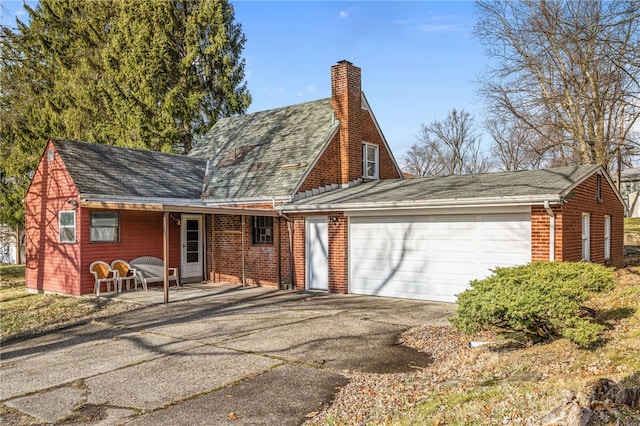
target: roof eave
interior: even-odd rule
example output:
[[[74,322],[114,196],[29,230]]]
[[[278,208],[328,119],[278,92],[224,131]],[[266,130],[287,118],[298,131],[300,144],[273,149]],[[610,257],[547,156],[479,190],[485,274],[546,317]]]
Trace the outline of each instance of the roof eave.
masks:
[[[380,211],[397,210],[415,210],[451,208],[462,207],[502,207],[532,205],[543,204],[546,200],[551,204],[562,204],[563,200],[562,196],[558,194],[545,194],[547,195],[504,197],[453,199],[415,200],[395,202],[373,202],[351,203],[333,203],[297,205],[287,205],[277,206],[276,209],[281,210],[286,213],[292,213],[296,212],[339,211],[351,212],[374,210]]]

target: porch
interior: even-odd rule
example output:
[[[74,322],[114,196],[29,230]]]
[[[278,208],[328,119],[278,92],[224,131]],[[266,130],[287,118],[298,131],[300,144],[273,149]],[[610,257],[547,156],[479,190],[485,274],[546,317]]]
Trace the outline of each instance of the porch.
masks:
[[[240,283],[222,282],[200,282],[183,284],[179,287],[173,286],[169,287],[169,303],[188,301],[194,301],[209,298],[223,298],[232,300],[236,297],[245,299],[248,296],[257,296],[275,292],[282,291],[272,287],[244,286]],[[165,297],[164,288],[161,284],[160,286],[149,286],[147,292],[141,289],[128,291],[124,290],[120,293],[113,292],[100,294],[101,298],[112,299],[143,304],[165,304]]]

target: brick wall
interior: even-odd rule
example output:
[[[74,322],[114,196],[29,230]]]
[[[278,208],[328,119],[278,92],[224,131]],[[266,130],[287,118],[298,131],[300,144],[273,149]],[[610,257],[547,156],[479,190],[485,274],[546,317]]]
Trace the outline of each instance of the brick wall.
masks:
[[[562,223],[563,227],[563,261],[580,261],[582,257],[582,213],[590,213],[590,257],[592,262],[600,263],[622,268],[624,263],[623,242],[623,233],[624,207],[617,197],[605,176],[601,176],[601,201],[596,198],[597,175],[594,174],[569,193],[566,198],[566,203],[563,207]],[[611,215],[611,260],[604,261],[604,215]]]
[[[543,206],[532,206],[531,211],[531,261],[550,261],[550,217]],[[555,248],[554,253],[556,261],[561,261],[563,255],[562,246],[563,242],[562,235],[562,206],[551,206],[555,216]]]
[[[207,232],[208,236],[207,240],[210,254],[208,264],[208,276],[218,281],[242,282],[243,273],[242,264],[242,243],[243,239],[242,226],[243,219],[245,226],[244,234],[245,254],[245,277],[247,285],[272,286],[278,286],[289,281],[288,236],[286,221],[282,218],[274,217],[273,221],[274,243],[252,243],[252,216],[245,216],[216,214],[211,221],[211,226]]]

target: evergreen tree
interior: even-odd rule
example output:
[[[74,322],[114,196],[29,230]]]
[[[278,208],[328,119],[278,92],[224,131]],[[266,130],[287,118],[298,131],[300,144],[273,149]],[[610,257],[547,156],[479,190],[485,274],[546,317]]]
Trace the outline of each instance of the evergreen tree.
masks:
[[[36,8],[25,7],[29,15],[28,24],[18,21],[16,28],[0,26],[0,185],[0,221],[24,217],[21,202],[29,182],[29,172],[33,170],[49,138],[64,138],[181,153],[189,152],[195,140],[220,118],[246,111],[251,100],[244,78],[244,60],[241,55],[245,40],[240,24],[236,23],[233,9],[227,0],[117,0],[111,1],[41,0]]]

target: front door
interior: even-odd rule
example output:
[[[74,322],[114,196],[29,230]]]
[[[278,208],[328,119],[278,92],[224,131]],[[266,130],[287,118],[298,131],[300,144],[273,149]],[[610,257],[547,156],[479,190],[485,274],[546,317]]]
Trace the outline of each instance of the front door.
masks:
[[[327,217],[309,217],[307,220],[307,248],[306,252],[307,274],[307,288],[313,290],[328,290],[328,230]]]
[[[203,277],[203,259],[202,226],[202,215],[187,215],[183,214],[181,218],[181,280],[186,279],[186,281],[201,281]]]

